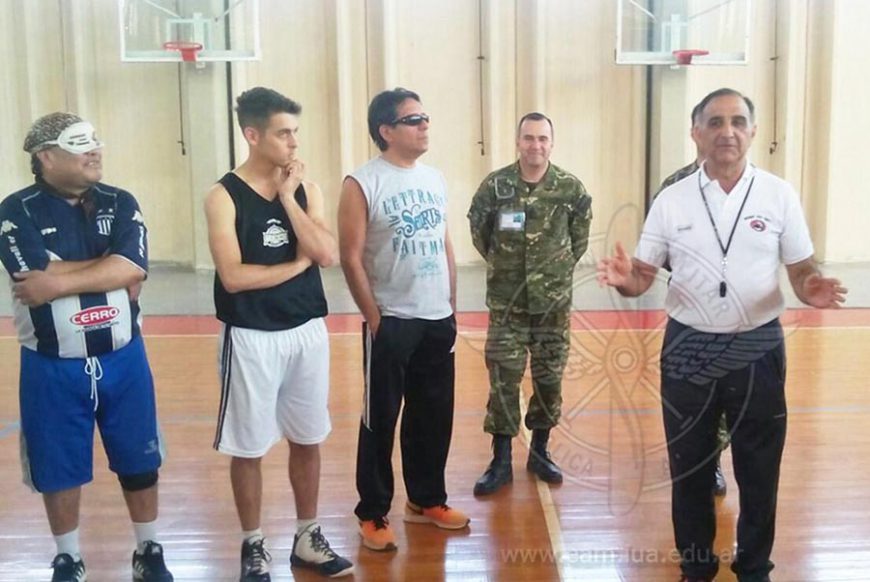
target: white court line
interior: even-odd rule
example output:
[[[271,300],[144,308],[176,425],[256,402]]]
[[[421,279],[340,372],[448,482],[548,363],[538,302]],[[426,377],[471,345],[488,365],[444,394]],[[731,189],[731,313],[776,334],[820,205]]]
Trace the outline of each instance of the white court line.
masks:
[[[833,331],[854,330],[870,330],[870,326],[797,326],[794,331],[817,330],[829,330]],[[220,334],[214,333],[188,334],[151,334],[146,333],[142,334],[145,339],[168,338],[184,338],[207,337],[217,338]],[[600,332],[635,331],[664,331],[664,328],[621,328],[617,329],[601,328],[597,328],[593,330],[587,329],[571,329],[571,334],[584,333],[588,333],[592,331]],[[485,336],[487,331],[461,331],[457,333],[461,336]],[[329,332],[329,336],[359,336],[361,332]],[[0,335],[0,340],[17,340],[17,336],[11,335]],[[783,329],[792,329],[787,326]]]
[[[142,335],[146,339],[171,338],[195,338],[199,337],[204,338],[215,338],[219,337],[219,334],[213,333],[187,334],[155,334],[151,335],[146,333]],[[329,332],[328,335],[333,336],[360,336],[360,332]]]
[[[552,497],[549,485],[535,476],[537,490],[543,512],[550,542],[560,580],[565,580],[565,576],[561,556],[567,555],[564,547],[560,522]],[[520,419],[524,418],[527,412],[525,401],[525,395],[521,389],[520,394]],[[531,432],[521,420],[522,432],[528,443],[531,443]]]
[[[870,330],[870,326],[861,325],[851,326],[829,326],[825,325],[813,326],[790,326],[784,325],[782,329],[794,329],[795,331],[816,330],[830,330],[834,331],[851,330]],[[644,328],[638,327],[636,328],[598,328],[590,329],[586,328],[572,329],[570,330],[572,334],[596,332],[626,332],[655,331],[664,332],[664,327]],[[483,330],[479,331],[460,331],[458,335],[475,336],[485,336],[487,331]],[[342,334],[329,334],[332,335],[344,335]]]
[[[220,334],[214,333],[184,334],[152,334],[143,333],[142,337],[147,340],[152,340],[162,338],[172,338],[176,339],[183,338],[218,338]]]

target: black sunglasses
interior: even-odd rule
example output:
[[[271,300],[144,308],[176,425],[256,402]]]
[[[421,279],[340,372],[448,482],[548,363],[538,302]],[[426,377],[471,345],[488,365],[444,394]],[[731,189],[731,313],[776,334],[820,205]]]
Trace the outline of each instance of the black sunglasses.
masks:
[[[393,121],[390,125],[394,126],[399,124],[411,126],[417,126],[424,122],[428,123],[430,121],[430,117],[426,114],[412,114],[397,119]]]

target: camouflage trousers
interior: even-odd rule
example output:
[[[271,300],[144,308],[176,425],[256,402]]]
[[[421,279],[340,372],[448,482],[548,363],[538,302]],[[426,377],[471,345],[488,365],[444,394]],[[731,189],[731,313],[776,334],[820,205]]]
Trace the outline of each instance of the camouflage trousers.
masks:
[[[570,310],[542,314],[531,314],[514,310],[490,310],[490,318],[485,350],[485,358],[490,380],[490,390],[484,427],[486,433],[516,436],[519,432],[520,420],[520,386],[525,373],[527,354],[530,360],[533,390],[525,419],[525,426],[530,429],[549,429],[557,424],[561,413],[562,396],[561,383],[570,344]]]

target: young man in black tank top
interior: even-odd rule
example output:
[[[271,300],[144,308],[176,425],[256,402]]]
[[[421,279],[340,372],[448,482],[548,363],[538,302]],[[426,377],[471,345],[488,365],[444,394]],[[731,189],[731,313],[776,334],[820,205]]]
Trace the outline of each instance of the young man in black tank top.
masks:
[[[260,520],[262,489],[261,459],[274,443],[285,437],[290,445],[289,471],[297,512],[297,531],[290,560],[292,565],[313,568],[321,574],[334,577],[353,573],[352,564],[331,550],[316,521],[320,466],[319,445],[331,430],[327,405],[329,374],[329,345],[324,320],[327,310],[318,268],[337,262],[337,243],[323,222],[323,196],[317,185],[304,179],[304,164],[296,157],[299,105],[273,90],[259,87],[245,92],[237,99],[239,122],[249,147],[249,158],[212,188],[205,202],[210,247],[216,268],[215,297],[217,316],[223,323],[221,357],[222,396],[215,448],[231,456],[231,478],[236,506],[243,531],[241,582],[270,581],[268,563],[272,558],[265,549]]]

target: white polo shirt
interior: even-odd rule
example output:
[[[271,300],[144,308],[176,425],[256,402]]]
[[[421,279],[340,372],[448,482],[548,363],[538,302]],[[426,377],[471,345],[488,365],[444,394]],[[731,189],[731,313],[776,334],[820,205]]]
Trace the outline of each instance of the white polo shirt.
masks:
[[[778,317],[784,311],[784,299],[779,286],[779,264],[791,265],[811,257],[814,251],[797,193],[788,183],[770,173],[748,164],[744,174],[729,194],[724,192],[717,181],[710,180],[703,165],[698,171],[667,188],[654,200],[634,256],[641,261],[660,268],[667,260],[673,270],[664,306],[669,316],[686,325],[704,332],[731,333],[753,329]],[[735,228],[723,277],[722,262],[723,254],[702,197],[702,189],[724,247]],[[720,297],[720,284],[724,279],[727,289],[724,297]]]

